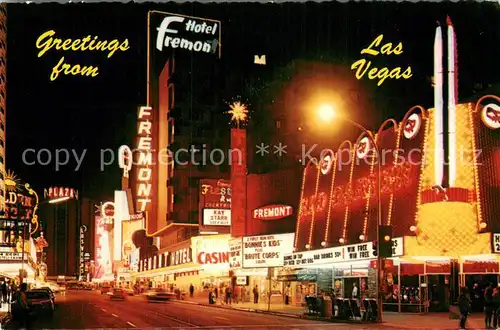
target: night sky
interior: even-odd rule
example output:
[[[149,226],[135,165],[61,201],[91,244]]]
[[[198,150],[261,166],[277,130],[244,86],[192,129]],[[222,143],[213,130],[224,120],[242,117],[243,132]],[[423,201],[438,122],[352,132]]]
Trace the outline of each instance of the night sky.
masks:
[[[157,10],[222,20],[222,52],[218,82],[191,96],[200,102],[209,95],[224,101],[238,94],[255,108],[255,122],[265,122],[277,116],[288,117],[287,109],[275,106],[269,109],[264,103],[273,103],[276,90],[264,88],[291,79],[284,69],[292,63],[313,62],[332,63],[348,72],[354,81],[354,72],[349,71],[351,64],[362,57],[359,52],[379,35],[384,33],[384,40],[403,43],[404,51],[400,56],[375,56],[372,63],[378,67],[412,67],[413,76],[410,80],[388,81],[378,88],[375,81],[364,78],[359,83],[365,106],[352,109],[351,117],[371,128],[375,128],[390,115],[400,120],[410,107],[417,104],[432,108],[432,89],[430,79],[433,68],[433,46],[436,21],[444,22],[448,14],[454,23],[458,45],[460,97],[469,98],[480,89],[476,84],[499,84],[500,68],[497,63],[500,56],[500,25],[494,24],[500,17],[500,6],[496,3],[484,4],[452,4],[438,3],[404,4],[390,2],[378,4],[225,4],[221,5],[181,4],[159,5],[130,4],[40,5],[8,4],[7,119],[7,167],[40,191],[51,184],[77,187],[85,197],[104,198],[121,185],[118,166],[109,166],[104,172],[99,169],[99,150],[134,144],[137,106],[146,103],[146,19],[148,10]],[[47,30],[54,30],[59,38],[82,38],[88,35],[99,36],[100,40],[128,39],[131,48],[124,52],[116,52],[109,60],[103,52],[67,52],[51,50],[41,57],[37,57],[36,39]],[[87,149],[82,168],[76,172],[74,160],[57,172],[53,163],[46,166],[30,166],[23,164],[21,156],[26,148],[54,150],[60,148],[74,149],[78,154]],[[96,78],[61,76],[53,82],[49,78],[52,69],[63,55],[68,63],[99,66],[99,74]],[[185,67],[190,77],[181,87],[188,92],[210,68],[200,66]],[[254,65],[253,57],[257,54],[267,54],[266,67]],[[221,114],[226,110],[219,106],[208,110]],[[184,62],[189,62],[191,54],[185,55]],[[220,121],[212,123],[219,126],[228,124]]]

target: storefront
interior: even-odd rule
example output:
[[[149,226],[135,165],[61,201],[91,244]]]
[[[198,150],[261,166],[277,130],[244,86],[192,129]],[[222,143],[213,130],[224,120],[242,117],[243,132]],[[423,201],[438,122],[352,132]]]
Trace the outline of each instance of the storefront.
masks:
[[[284,255],[293,251],[293,244],[294,234],[277,234],[273,235],[250,236],[231,240],[230,247],[230,262],[233,279],[233,283],[241,293],[241,297],[242,301],[246,302],[269,303],[269,298],[271,304],[283,304],[285,288],[283,282],[277,278],[284,264]]]
[[[194,262],[199,265],[199,284],[195,285],[196,292],[200,290],[204,291],[216,288],[220,289],[226,287],[231,286],[231,279],[229,265],[229,248],[230,234],[223,234],[221,235],[199,236],[191,238],[191,243]]]
[[[172,290],[177,289],[188,292],[190,284],[200,287],[199,274],[200,268],[198,264],[193,261],[192,255],[191,240],[187,240],[176,245],[160,251],[157,255],[139,261],[138,272],[132,273],[131,277],[134,284],[146,290],[154,288],[163,288]]]
[[[334,293],[337,298],[355,298],[360,299],[376,297],[376,284],[375,247],[372,241],[358,244],[292,253],[285,255],[284,267],[277,278],[284,282],[285,288],[289,287],[288,291],[292,293],[291,301],[294,305],[304,306],[306,296],[314,296]],[[394,285],[395,273],[392,268],[401,261],[399,257],[403,256],[403,238],[394,238],[393,243],[393,258],[386,260],[386,274],[384,280],[386,290],[390,291]]]

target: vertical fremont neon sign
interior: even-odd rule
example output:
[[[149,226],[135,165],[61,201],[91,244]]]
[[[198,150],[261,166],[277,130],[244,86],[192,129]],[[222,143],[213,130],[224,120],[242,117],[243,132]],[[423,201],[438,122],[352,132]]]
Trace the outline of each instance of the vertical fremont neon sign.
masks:
[[[152,134],[153,122],[152,124],[153,115],[151,107],[140,107],[138,111],[138,140],[137,151],[138,155],[136,161],[137,169],[136,204],[136,209],[140,212],[146,211],[147,207],[151,202],[152,182],[152,167],[153,163],[152,150]]]

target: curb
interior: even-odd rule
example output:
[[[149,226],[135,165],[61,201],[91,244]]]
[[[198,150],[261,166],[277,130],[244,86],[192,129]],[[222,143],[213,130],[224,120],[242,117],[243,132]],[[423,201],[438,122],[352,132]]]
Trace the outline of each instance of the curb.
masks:
[[[321,317],[317,317],[305,315],[301,315],[278,312],[268,311],[256,309],[235,307],[226,307],[222,305],[213,305],[205,303],[201,303],[193,302],[182,300],[171,300],[174,302],[184,304],[189,304],[208,307],[233,310],[271,315],[279,316],[298,319],[303,319],[315,321],[320,321],[332,323],[353,324],[376,324],[374,323],[365,322],[359,321],[349,321],[343,320],[342,322],[332,319]],[[428,328],[424,330],[429,330]]]

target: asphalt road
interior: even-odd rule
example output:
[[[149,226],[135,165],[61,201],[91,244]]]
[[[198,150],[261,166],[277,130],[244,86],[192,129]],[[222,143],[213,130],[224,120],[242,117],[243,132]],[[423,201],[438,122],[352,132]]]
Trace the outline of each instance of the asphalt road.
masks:
[[[310,329],[314,330],[327,329],[374,329],[374,326],[366,326],[342,324],[335,324],[241,311],[175,302],[169,302],[151,303],[146,301],[144,297],[129,297],[124,301],[111,301],[108,296],[95,291],[70,291],[64,296],[57,296],[56,301],[57,308],[52,318],[42,317],[32,320],[30,329],[90,329],[94,328],[149,329],[153,328],[212,329],[280,329],[295,330]],[[12,325],[7,328],[17,328],[18,326]]]

